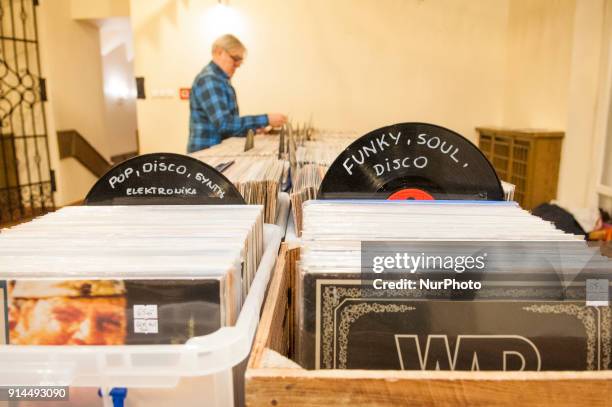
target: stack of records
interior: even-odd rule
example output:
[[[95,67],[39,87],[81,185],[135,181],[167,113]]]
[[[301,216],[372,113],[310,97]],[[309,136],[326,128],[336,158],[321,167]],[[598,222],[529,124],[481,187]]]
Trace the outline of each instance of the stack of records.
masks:
[[[274,135],[256,135],[254,139],[254,146],[245,152],[245,137],[230,137],[223,140],[220,144],[192,153],[191,156],[206,162],[206,157],[231,157],[239,155],[266,157],[278,157],[279,141],[278,136]]]
[[[252,155],[266,156],[275,157],[279,158],[279,147],[280,149],[279,140],[279,135],[273,134],[263,134],[259,135],[256,135],[254,141],[254,147],[250,150],[245,153]]]
[[[358,133],[346,131],[318,130],[312,130],[310,138],[302,141],[296,145],[295,160],[297,167],[301,166],[305,164],[316,164],[329,166],[343,150],[359,137]]]
[[[296,154],[296,158],[297,166],[300,167],[307,164],[316,164],[329,167],[341,152],[353,141],[357,138],[337,138],[319,139],[312,141],[307,141],[302,145],[297,147]]]
[[[303,203],[307,201],[316,199],[318,190],[321,183],[328,168],[327,166],[315,164],[306,164],[298,169],[294,174],[292,178],[292,192],[290,193],[291,207],[293,217],[297,236],[301,236],[302,226],[302,211]]]
[[[227,177],[238,190],[248,204],[254,204],[263,205],[265,209],[265,214],[264,218],[266,223],[275,224],[278,210],[278,195],[280,191],[283,180],[287,175],[288,169],[288,165],[285,161],[279,160],[274,157],[234,156],[215,157],[211,156],[204,159],[204,162],[214,167]]]
[[[183,344],[191,337],[206,335],[222,327],[234,325],[263,254],[263,210],[262,206],[232,205],[106,206],[68,207],[16,227],[2,231],[0,235],[0,297],[5,306],[2,341],[12,345],[111,345],[134,344]]]
[[[257,135],[254,139],[254,146],[245,152],[245,137],[232,137],[225,139],[220,144],[191,154],[191,156],[214,167],[231,181],[240,192],[247,203],[264,205],[265,210],[264,217],[266,223],[275,223],[278,209],[278,194],[288,182],[289,172],[289,166],[286,161],[278,159],[279,147],[279,135]]]
[[[295,224],[297,237],[301,235],[302,225],[302,206],[304,202],[317,198],[317,192],[323,179],[329,167],[343,150],[358,137],[353,132],[313,131],[312,140],[307,140],[297,147],[295,155],[296,163],[292,168],[292,191],[290,195],[292,206],[292,212]]]
[[[612,368],[612,313],[609,304],[609,277],[612,265],[596,248],[589,248],[581,237],[561,232],[550,223],[531,215],[512,202],[494,201],[413,201],[329,200],[308,202],[304,206],[303,248],[298,266],[298,360],[306,368],[325,368],[433,370],[593,370]]]

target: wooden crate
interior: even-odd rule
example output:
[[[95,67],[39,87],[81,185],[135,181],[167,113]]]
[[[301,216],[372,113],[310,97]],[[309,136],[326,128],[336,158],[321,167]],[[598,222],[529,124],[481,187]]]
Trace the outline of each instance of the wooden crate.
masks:
[[[516,185],[515,199],[523,208],[531,209],[543,203],[547,203],[556,198],[562,143],[564,133],[559,131],[528,129],[510,129],[490,127],[478,127],[479,139],[479,147],[493,165],[500,179]]]
[[[298,249],[289,250],[284,243],[274,272],[246,373],[246,406],[253,406],[385,406],[407,405],[422,406],[456,406],[460,405],[483,406],[612,406],[612,371],[594,372],[473,372],[417,371],[329,370],[305,370],[286,357],[293,352],[293,332],[292,305],[296,303],[291,289],[295,280],[295,262],[299,256]]]

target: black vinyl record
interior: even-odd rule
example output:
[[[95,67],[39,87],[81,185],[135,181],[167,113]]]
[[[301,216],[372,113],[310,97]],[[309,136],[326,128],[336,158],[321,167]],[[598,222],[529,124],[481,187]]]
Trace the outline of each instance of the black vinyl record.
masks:
[[[466,138],[446,128],[426,123],[401,123],[377,129],[363,136],[354,142],[339,155],[328,170],[321,184],[317,199],[350,199],[485,200],[504,200],[503,190],[494,168],[481,151]]]
[[[85,200],[85,204],[90,205],[177,205],[216,204],[246,204],[240,193],[228,179],[212,167],[192,157],[170,153],[153,153],[139,156],[123,162],[115,166],[99,179],[89,192]]]

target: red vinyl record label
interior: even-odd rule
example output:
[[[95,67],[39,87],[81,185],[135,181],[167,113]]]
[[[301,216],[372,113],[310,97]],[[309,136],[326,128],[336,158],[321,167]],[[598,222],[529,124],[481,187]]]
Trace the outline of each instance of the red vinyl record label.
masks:
[[[403,189],[395,192],[388,197],[387,200],[436,200],[433,196],[426,192],[422,190],[413,188],[406,188],[408,189]]]

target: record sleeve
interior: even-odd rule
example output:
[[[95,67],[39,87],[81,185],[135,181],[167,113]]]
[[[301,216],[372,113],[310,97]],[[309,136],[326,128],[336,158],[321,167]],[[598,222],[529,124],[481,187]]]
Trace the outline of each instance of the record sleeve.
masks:
[[[611,368],[610,307],[594,307],[585,305],[584,286],[575,285],[563,292],[559,286],[531,284],[487,286],[476,300],[465,301],[443,298],[449,294],[437,291],[373,290],[358,274],[341,278],[332,274],[307,274],[304,283],[306,308],[304,318],[305,329],[301,339],[301,362],[307,368],[341,369],[456,370],[494,370],[501,371],[524,370],[603,370]]]
[[[304,226],[300,259],[297,265],[297,310],[296,320],[298,360],[304,367],[323,369],[481,370],[594,370],[611,368],[612,345],[611,341],[610,274],[612,263],[578,236],[559,231],[550,223],[528,213],[513,202],[476,201],[318,200],[304,204]]]
[[[209,334],[228,324],[222,298],[228,294],[224,290],[224,278],[219,279],[161,280],[31,280],[23,279],[7,281],[2,294],[7,298],[6,305],[8,312],[8,328],[7,343],[13,345],[118,345],[141,344],[183,344],[191,337]]]
[[[141,344],[183,344],[191,337],[205,335],[235,323],[263,255],[263,207],[254,205],[156,205],[67,207],[1,232],[0,237],[0,270],[3,338],[10,345],[118,345]]]

